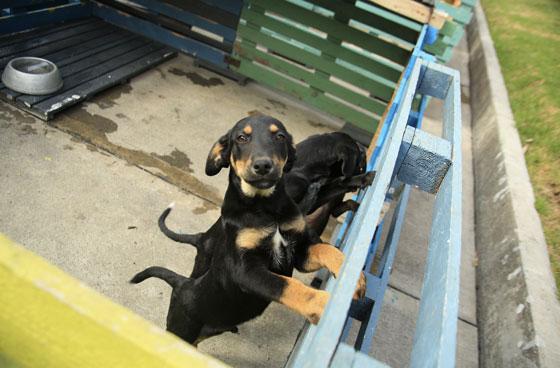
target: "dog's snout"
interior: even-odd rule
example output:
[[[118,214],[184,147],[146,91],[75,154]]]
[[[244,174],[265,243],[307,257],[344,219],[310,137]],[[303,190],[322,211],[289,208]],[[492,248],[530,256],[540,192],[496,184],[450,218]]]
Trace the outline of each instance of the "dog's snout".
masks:
[[[271,159],[265,158],[263,159],[259,159],[254,161],[252,168],[252,169],[255,174],[263,176],[268,174],[272,171],[273,163]]]

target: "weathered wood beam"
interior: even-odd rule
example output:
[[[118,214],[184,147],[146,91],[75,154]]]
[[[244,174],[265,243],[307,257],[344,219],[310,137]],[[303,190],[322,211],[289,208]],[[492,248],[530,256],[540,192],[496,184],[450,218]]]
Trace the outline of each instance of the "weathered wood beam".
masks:
[[[441,29],[443,26],[446,20],[451,20],[451,17],[446,13],[440,10],[438,10],[412,0],[369,0],[370,2],[385,8],[421,23],[430,25],[437,29]]]
[[[451,157],[452,147],[449,141],[433,135],[419,129],[408,126],[405,132],[401,146],[397,163],[399,167],[397,176],[400,181],[410,185],[415,186],[424,191],[434,194],[436,194],[451,164]]]

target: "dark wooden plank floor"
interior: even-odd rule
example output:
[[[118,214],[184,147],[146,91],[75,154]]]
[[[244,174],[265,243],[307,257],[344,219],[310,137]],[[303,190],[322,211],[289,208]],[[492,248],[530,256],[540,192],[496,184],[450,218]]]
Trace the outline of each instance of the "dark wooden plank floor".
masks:
[[[92,18],[22,33],[14,37],[0,37],[0,66],[2,70],[11,59],[20,56],[33,56],[45,58],[55,63],[60,70],[65,84],[62,89],[51,95],[39,96],[26,95],[13,91],[0,83],[0,98],[5,101],[27,111],[44,120],[49,120],[58,112],[113,86],[125,82],[134,76],[176,55],[175,51],[168,47],[114,26],[96,18]]]

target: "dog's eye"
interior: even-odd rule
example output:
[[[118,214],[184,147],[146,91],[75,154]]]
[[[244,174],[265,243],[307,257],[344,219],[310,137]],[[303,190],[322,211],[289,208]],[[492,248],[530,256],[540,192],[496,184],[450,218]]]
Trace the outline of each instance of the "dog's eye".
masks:
[[[239,143],[244,143],[248,142],[249,139],[248,136],[242,134],[238,136],[237,135],[236,141]]]
[[[287,138],[286,137],[283,133],[280,133],[276,134],[276,139],[279,141],[283,141]]]

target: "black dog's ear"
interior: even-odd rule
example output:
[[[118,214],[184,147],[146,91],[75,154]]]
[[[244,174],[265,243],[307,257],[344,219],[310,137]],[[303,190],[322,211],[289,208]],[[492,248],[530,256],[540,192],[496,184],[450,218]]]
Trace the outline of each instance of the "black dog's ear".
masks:
[[[225,136],[220,137],[218,141],[214,143],[208,155],[205,168],[206,175],[213,176],[219,173],[222,170],[220,169],[229,167],[229,158],[231,150],[230,141],[230,131],[224,135]]]
[[[360,153],[358,149],[346,149],[339,153],[339,158],[342,162],[341,168],[343,176],[347,178],[354,176],[358,170],[361,160]]]
[[[288,133],[286,133],[286,138],[287,136],[286,142],[288,146],[288,154],[286,163],[283,170],[285,174],[286,173],[289,172],[292,168],[296,160],[296,150],[294,145],[292,136]]]

